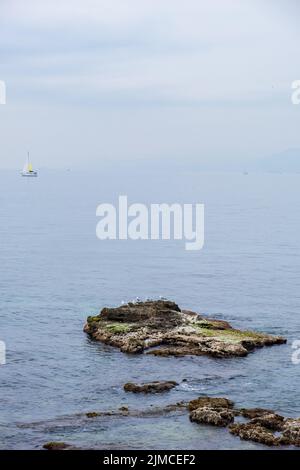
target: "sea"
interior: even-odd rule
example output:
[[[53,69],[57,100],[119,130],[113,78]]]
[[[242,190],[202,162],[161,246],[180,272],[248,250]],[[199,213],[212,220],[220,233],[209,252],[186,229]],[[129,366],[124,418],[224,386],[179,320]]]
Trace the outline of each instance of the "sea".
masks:
[[[195,171],[191,168],[146,168],[134,166],[117,165],[85,171],[78,169],[40,170],[38,178],[21,178],[19,171],[5,170],[0,171],[0,339],[6,345],[6,363],[0,366],[0,449],[40,449],[47,441],[63,441],[80,448],[129,449],[266,449],[263,445],[242,441],[224,429],[191,423],[186,412],[138,414],[137,410],[149,410],[206,395],[233,399],[237,407],[257,407],[270,408],[286,416],[300,416],[300,365],[296,349],[300,336],[300,174],[207,172]],[[206,357],[156,357],[148,355],[127,355],[112,347],[91,341],[83,331],[87,316],[98,314],[104,306],[116,306],[139,297],[156,299],[161,296],[177,302],[180,307],[228,321],[235,327],[286,336],[287,344],[257,350],[244,358],[217,359]],[[119,195],[127,195],[129,203],[205,204],[205,239],[203,250],[186,251],[184,240],[100,240],[96,237],[96,209],[101,202],[117,206]],[[127,381],[144,382],[153,380],[175,380],[180,385],[166,394],[146,395],[125,393],[123,386]],[[85,418],[85,412],[118,410],[123,405],[135,411],[134,416],[107,415],[93,419]]]

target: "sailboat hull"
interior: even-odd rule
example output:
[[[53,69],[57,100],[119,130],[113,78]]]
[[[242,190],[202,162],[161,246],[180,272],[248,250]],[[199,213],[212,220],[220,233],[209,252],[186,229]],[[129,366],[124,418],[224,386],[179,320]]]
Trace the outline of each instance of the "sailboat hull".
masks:
[[[36,171],[27,172],[23,171],[21,172],[21,176],[26,177],[37,177],[38,175]]]

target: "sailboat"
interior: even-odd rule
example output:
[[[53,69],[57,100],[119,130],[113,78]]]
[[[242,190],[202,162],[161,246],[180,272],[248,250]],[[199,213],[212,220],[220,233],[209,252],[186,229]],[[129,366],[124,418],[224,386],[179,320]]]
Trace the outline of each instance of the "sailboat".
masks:
[[[29,155],[29,151],[27,155],[27,160],[21,173],[22,176],[27,177],[37,177],[38,175],[37,171],[35,169],[34,171],[32,165],[30,162]]]

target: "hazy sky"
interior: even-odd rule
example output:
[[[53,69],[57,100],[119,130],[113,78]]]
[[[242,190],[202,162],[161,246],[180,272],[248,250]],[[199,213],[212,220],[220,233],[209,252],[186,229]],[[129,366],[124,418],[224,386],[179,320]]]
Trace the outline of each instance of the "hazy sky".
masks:
[[[108,161],[142,159],[196,160],[200,163],[255,159],[293,147],[300,147],[300,106],[291,105],[291,82],[300,78],[300,32],[298,22],[300,9],[296,0],[99,0],[0,0],[0,80],[5,80],[7,88],[7,105],[0,105],[0,167],[22,168],[27,149],[31,151],[35,166],[61,167],[98,166]]]

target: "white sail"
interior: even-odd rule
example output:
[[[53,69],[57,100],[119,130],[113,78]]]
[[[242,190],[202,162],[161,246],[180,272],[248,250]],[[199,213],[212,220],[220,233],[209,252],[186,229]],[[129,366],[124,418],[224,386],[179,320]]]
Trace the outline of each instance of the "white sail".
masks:
[[[29,155],[29,151],[28,153],[27,160],[23,168],[23,171],[21,173],[22,176],[37,176],[37,172],[35,169],[34,171],[31,162],[30,164]]]

